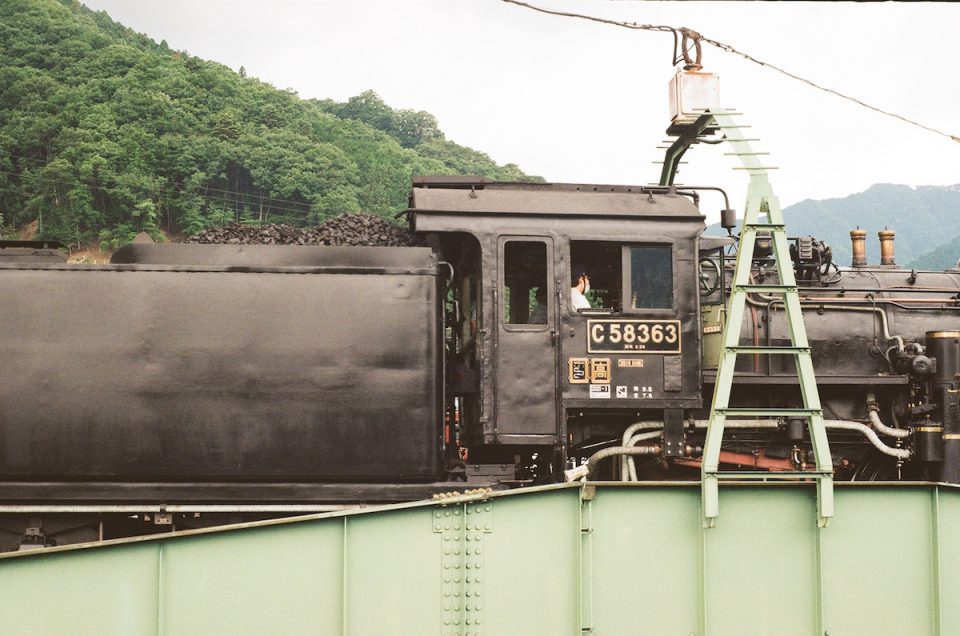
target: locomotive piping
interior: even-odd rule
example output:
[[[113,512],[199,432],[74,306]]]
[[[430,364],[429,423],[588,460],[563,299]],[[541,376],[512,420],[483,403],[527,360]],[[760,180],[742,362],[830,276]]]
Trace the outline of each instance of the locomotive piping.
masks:
[[[621,481],[638,481],[633,455],[652,455],[654,446],[635,446],[638,442],[659,437],[664,424],[657,421],[640,421],[628,426],[624,433],[622,446],[606,448],[592,455],[588,463],[603,452],[612,451],[596,459],[599,461],[613,455],[621,455]],[[849,420],[824,420],[825,427],[829,429],[858,431],[865,436],[878,451],[902,461],[911,458],[913,454],[911,450],[891,447],[884,443],[873,429],[861,422]],[[725,423],[725,428],[752,429],[777,429],[781,423],[775,419],[762,419],[758,420],[730,420]],[[909,437],[911,431],[888,427],[881,422],[876,411],[872,409],[867,412],[871,422],[879,432],[900,439]],[[689,420],[689,424],[696,428],[704,429],[708,427],[710,420]],[[620,452],[621,449],[646,449],[639,452]],[[636,432],[645,429],[658,429],[653,431],[642,433]],[[593,471],[593,466],[585,474],[575,478],[587,476]]]
[[[636,432],[645,429],[662,429],[664,426],[664,421],[649,420],[647,421],[638,421],[628,426],[625,430],[622,437],[622,446],[626,447],[633,445],[629,442]],[[628,471],[627,457],[621,457],[621,475],[626,475]]]
[[[599,462],[607,458],[619,455],[645,455],[658,454],[662,451],[660,446],[641,446],[631,447],[619,446],[617,447],[610,447],[601,450],[591,456],[586,463],[573,469],[565,471],[565,477],[567,481],[574,481],[587,478],[593,471]]]
[[[883,424],[875,407],[868,410],[868,416],[872,425],[877,431],[886,435],[900,439],[909,437],[910,431],[906,429],[893,428]]]
[[[882,308],[876,307],[855,307],[848,305],[828,305],[829,309],[840,311],[851,311],[870,312],[875,313],[880,316],[883,335],[886,341],[896,341],[898,351],[903,351],[905,346],[902,336],[890,334],[888,319],[886,313]],[[784,300],[760,294],[756,294],[757,297],[767,301],[766,306],[754,299],[748,293],[747,298],[748,304],[764,308],[768,313],[773,306],[777,304],[782,304]],[[801,305],[806,304],[822,304],[824,301],[835,300],[843,302],[850,302],[849,299],[836,299],[808,300],[800,299]],[[873,302],[882,302],[886,299],[878,299]]]
[[[907,460],[912,456],[912,452],[908,449],[890,447],[883,443],[874,431],[866,425],[859,422],[843,420],[825,420],[825,425],[827,429],[851,430],[861,432],[873,445],[876,449],[882,453],[896,458],[900,460]]]
[[[638,481],[635,462],[633,456],[625,455],[621,459],[621,465],[625,460],[628,467],[628,473],[621,472],[621,481]],[[662,436],[662,431],[654,431],[652,432],[642,433],[633,435],[625,446],[630,447],[635,447],[638,442],[648,439],[654,439]]]

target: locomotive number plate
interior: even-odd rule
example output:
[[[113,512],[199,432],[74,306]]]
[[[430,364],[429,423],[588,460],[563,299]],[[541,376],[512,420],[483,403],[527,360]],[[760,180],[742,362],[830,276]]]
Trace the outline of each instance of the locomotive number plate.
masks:
[[[676,320],[588,320],[587,344],[589,353],[617,352],[622,353],[679,354],[681,350],[680,321]]]

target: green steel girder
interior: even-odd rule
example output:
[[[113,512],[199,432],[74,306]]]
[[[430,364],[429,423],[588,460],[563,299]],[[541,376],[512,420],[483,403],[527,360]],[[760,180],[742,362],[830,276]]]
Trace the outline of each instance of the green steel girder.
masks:
[[[960,635],[960,604],[948,602],[960,583],[960,489],[954,486],[922,484],[837,484],[836,497],[845,512],[824,529],[815,526],[812,484],[723,485],[724,523],[708,531],[701,526],[699,482],[680,484],[570,484],[338,513],[34,552],[0,557],[0,634],[162,635],[201,634],[477,634],[496,635],[621,634],[682,635]]]

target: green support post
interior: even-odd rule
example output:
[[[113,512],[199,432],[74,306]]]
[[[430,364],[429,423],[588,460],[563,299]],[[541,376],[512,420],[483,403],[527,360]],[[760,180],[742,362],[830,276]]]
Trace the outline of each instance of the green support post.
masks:
[[[824,528],[833,513],[833,468],[811,356],[789,252],[782,212],[767,175],[767,169],[758,159],[767,153],[754,152],[731,115],[722,111],[707,111],[713,118],[709,130],[721,131],[735,151],[728,154],[737,156],[750,176],[745,212],[742,224],[727,318],[723,333],[723,348],[718,367],[702,463],[702,505],[705,527],[713,527],[719,514],[719,481],[816,479],[817,488],[817,525]],[[816,463],[815,471],[765,472],[719,471],[719,459],[726,418],[737,417],[779,417],[806,420]],[[730,396],[738,354],[765,355],[789,355],[794,358],[802,400],[801,408],[738,408],[730,406]],[[790,340],[788,347],[740,346],[740,335],[747,297],[750,293],[766,293],[782,296]],[[759,232],[767,232],[771,236],[777,283],[755,284],[750,277],[756,238]]]

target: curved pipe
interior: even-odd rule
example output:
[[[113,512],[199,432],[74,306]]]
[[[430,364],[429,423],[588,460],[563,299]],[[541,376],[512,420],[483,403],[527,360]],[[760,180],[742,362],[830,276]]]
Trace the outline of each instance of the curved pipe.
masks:
[[[910,431],[906,429],[893,428],[883,424],[879,417],[879,413],[874,408],[867,411],[869,419],[873,427],[879,432],[886,435],[900,439],[902,439],[910,436]]]
[[[620,462],[626,461],[627,467],[627,472],[621,472],[621,481],[638,481],[635,462],[633,456],[629,455],[623,455]],[[651,431],[653,432],[640,433],[632,436],[628,442],[623,446],[634,448],[640,441],[659,438],[663,435],[661,431]]]
[[[663,421],[653,420],[645,420],[636,422],[628,426],[623,433],[621,446],[626,447],[634,445],[630,441],[633,436],[640,430],[657,429],[662,429],[664,425]],[[628,473],[628,469],[627,456],[621,457],[620,475],[622,480]]]
[[[664,425],[663,421],[657,420],[646,420],[636,422],[628,426],[625,430],[622,437],[622,445],[625,446],[629,445],[629,441],[631,438],[637,431],[649,429],[662,429]]]
[[[661,450],[660,446],[641,446],[631,447],[620,446],[616,447],[609,447],[601,450],[591,456],[586,463],[573,469],[565,471],[565,477],[567,481],[574,481],[587,478],[595,469],[598,463],[603,460],[610,457],[628,455],[640,455],[659,454]]]
[[[874,431],[866,425],[860,422],[839,420],[826,420],[825,424],[828,429],[851,430],[861,432],[873,445],[878,450],[882,453],[896,458],[900,460],[908,460],[912,455],[911,451],[907,449],[897,448],[890,447],[883,443]]]
[[[884,339],[885,337],[886,341],[896,341],[899,352],[904,350],[904,342],[902,336],[890,334],[888,318],[885,311],[881,308],[877,307],[854,307],[847,305],[842,306],[830,306],[829,309],[839,311],[870,312],[879,315]],[[768,312],[776,304],[783,305],[783,300],[778,298],[761,294],[755,294],[756,297],[766,301],[766,305],[753,299],[749,293],[746,298],[748,304],[759,307],[764,307]],[[823,300],[811,300],[800,300],[801,306],[805,304],[823,304]],[[849,302],[849,299],[831,299],[841,302]]]
[[[718,187],[710,186],[683,185],[678,187],[679,189],[688,190],[702,190],[719,192],[723,196],[725,208],[730,209],[730,202],[727,193],[722,189]]]

